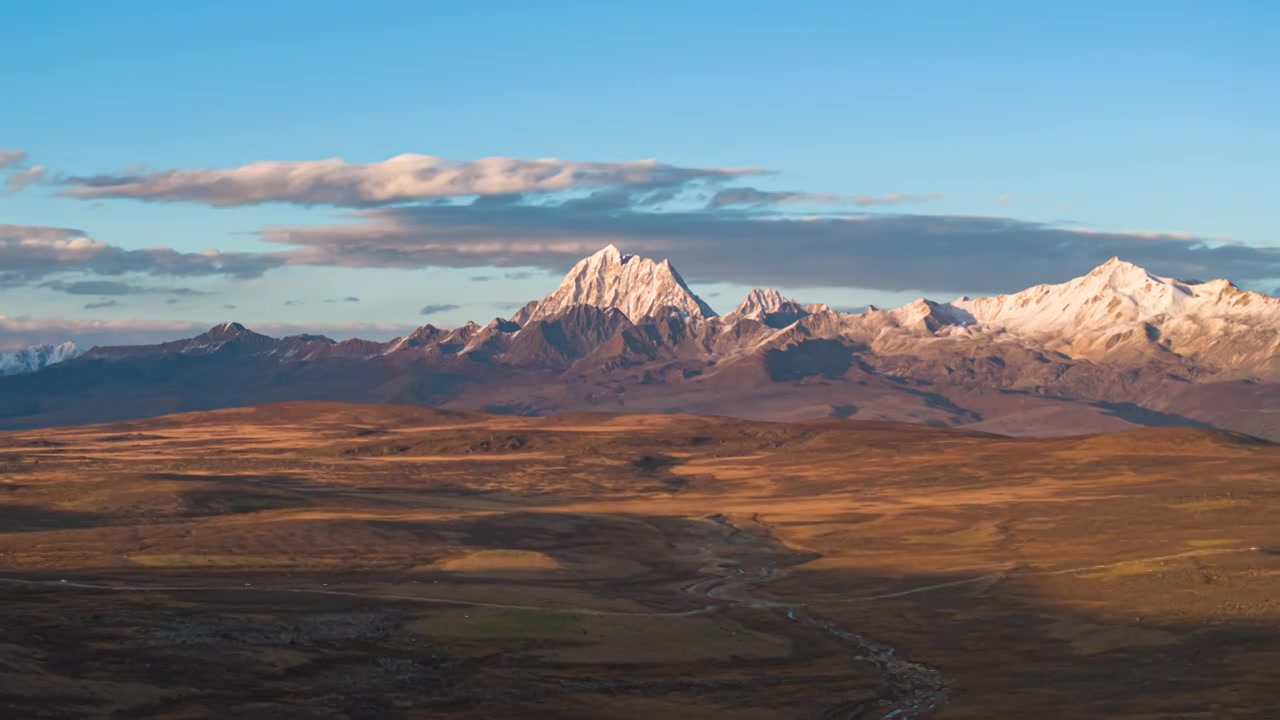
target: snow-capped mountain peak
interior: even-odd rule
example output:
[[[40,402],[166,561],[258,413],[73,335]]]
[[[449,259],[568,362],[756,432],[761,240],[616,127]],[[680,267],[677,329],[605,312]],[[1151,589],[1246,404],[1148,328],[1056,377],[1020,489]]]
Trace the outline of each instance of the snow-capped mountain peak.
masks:
[[[713,317],[716,313],[689,289],[680,275],[667,259],[659,262],[622,252],[614,245],[610,245],[577,263],[564,278],[558,288],[520,318],[525,323],[541,320],[580,305],[619,309],[634,323],[666,306],[673,307],[685,315],[697,317]]]
[[[1146,270],[1135,264],[1124,260],[1118,256],[1112,256],[1112,257],[1092,270],[1089,275],[1109,275],[1119,272],[1134,274],[1148,274]]]
[[[1113,258],[1085,275],[1057,285],[1041,285],[1013,294],[958,301],[953,305],[970,313],[978,323],[998,324],[1008,329],[1030,334],[1108,331],[1137,322],[1144,322],[1154,318],[1178,316],[1189,310],[1207,310],[1204,300],[1213,283],[1191,284],[1155,275],[1132,263]]]
[[[1134,264],[1114,258],[1085,275],[1057,285],[1041,285],[1013,294],[957,301],[950,306],[968,313],[977,325],[1039,340],[1076,357],[1101,357],[1132,351],[1155,344],[1215,367],[1262,367],[1280,351],[1280,299],[1240,289],[1225,279],[1197,283],[1158,276]]]
[[[586,259],[598,258],[613,263],[625,263],[635,256],[631,254],[624,253],[613,244],[609,244]]]
[[[47,344],[34,346],[11,352],[0,353],[0,376],[14,375],[34,372],[48,366],[69,360],[79,356],[81,352],[73,342],[65,342],[58,345]]]

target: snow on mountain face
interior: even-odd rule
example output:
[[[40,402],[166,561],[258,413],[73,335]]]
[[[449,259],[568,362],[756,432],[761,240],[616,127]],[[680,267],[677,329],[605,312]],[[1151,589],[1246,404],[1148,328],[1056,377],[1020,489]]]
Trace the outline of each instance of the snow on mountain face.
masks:
[[[1233,317],[1271,324],[1280,319],[1280,300],[1241,290],[1225,280],[1191,283],[1156,276],[1133,264],[1113,258],[1088,274],[1058,285],[1042,285],[1009,295],[959,300],[951,305],[968,313],[979,323],[994,325],[1025,335],[1109,333],[1140,323],[1150,322],[1157,325],[1180,319]]]
[[[76,357],[81,353],[73,342],[65,342],[58,345],[45,345],[33,346],[19,351],[0,353],[0,376],[14,375],[34,372],[50,365],[66,361]]]
[[[1114,258],[1085,275],[1056,285],[1042,285],[1012,294],[972,299],[966,298],[940,305],[923,301],[889,313],[898,316],[913,314],[932,316],[921,327],[934,337],[999,337],[1034,342],[1074,358],[1098,361],[1151,358],[1167,350],[1225,377],[1250,377],[1255,373],[1270,376],[1280,371],[1280,299],[1242,290],[1226,280],[1182,281],[1155,275],[1135,265]]]
[[[637,322],[664,306],[671,306],[689,316],[703,318],[715,317],[715,312],[689,289],[675,268],[666,259],[660,262],[622,253],[612,244],[602,250],[578,262],[565,277],[558,288],[527,313],[521,312],[525,323],[544,319],[579,305],[619,309],[633,322]]]

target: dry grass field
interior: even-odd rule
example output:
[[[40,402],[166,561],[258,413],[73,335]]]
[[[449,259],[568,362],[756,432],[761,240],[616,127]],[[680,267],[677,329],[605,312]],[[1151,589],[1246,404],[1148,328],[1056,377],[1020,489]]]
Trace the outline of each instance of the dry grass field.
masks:
[[[833,421],[784,425],[702,417],[577,415],[524,419],[403,407],[301,403],[0,435],[0,716],[20,718],[524,718],[1280,718],[1280,446],[1226,433],[1171,428],[1048,440],[1022,440],[914,426]]]

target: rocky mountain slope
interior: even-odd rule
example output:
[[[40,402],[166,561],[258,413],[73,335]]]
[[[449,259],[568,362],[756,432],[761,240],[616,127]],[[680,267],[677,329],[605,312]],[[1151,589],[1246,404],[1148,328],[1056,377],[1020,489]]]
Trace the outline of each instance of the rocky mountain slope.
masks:
[[[611,246],[579,262],[555,291],[508,318],[450,329],[427,326],[387,343],[303,335],[275,339],[226,322],[197,337],[151,346],[93,348],[82,357],[27,375],[0,379],[0,428],[122,419],[169,412],[303,399],[409,403],[530,414],[587,409],[640,412],[693,412],[763,419],[801,420],[827,416],[918,422],[1015,434],[1052,435],[1147,425],[1216,426],[1280,440],[1279,299],[1238,289],[1227,281],[1193,282],[1160,277],[1115,258],[1081,278],[1007,295],[942,303],[922,299],[897,309],[870,308],[857,315],[795,302],[775,290],[754,289],[735,310],[721,317],[691,291],[671,264],[623,254]]]

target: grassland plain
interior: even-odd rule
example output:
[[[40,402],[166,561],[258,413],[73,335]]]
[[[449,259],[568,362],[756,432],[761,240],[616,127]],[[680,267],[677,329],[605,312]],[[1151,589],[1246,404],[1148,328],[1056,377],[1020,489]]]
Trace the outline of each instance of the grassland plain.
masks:
[[[830,421],[784,425],[682,415],[521,418],[401,407],[298,403],[0,435],[0,584],[7,620],[0,629],[0,713],[7,717],[199,717],[898,718],[1280,718],[1280,448],[1245,436],[1203,430],[1165,429],[1032,441],[907,425]]]

